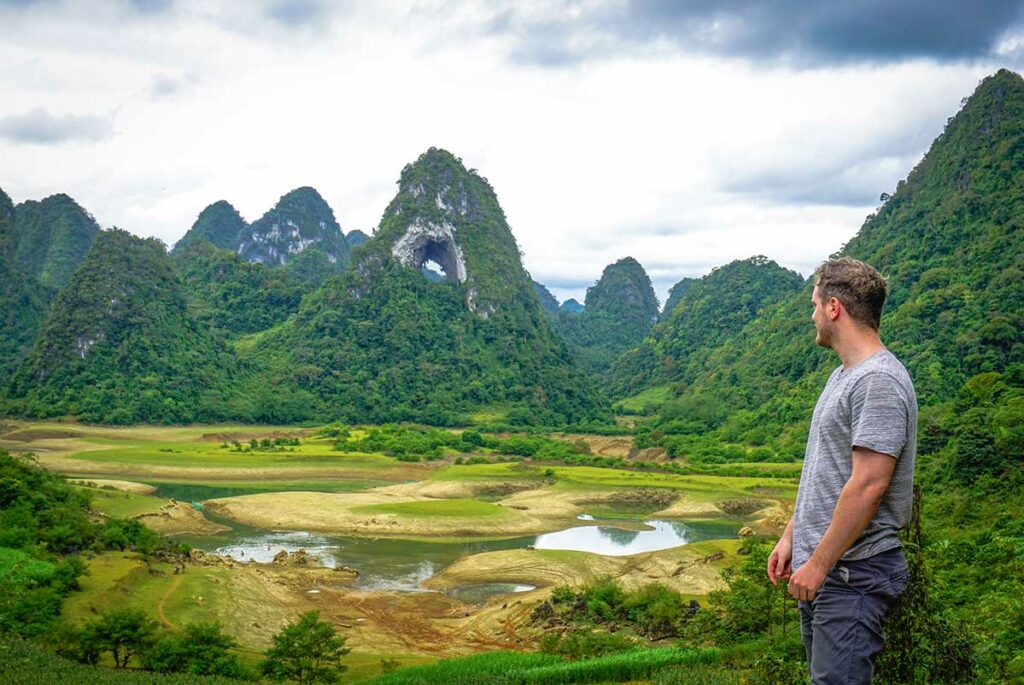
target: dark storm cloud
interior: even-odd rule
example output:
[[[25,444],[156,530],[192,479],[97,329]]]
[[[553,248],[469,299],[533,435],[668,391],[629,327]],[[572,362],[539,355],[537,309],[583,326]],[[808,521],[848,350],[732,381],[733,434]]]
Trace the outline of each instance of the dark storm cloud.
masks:
[[[942,61],[981,58],[992,54],[1000,39],[1011,29],[1020,28],[1023,15],[1021,0],[993,0],[971,3],[954,0],[821,0],[817,2],[737,0],[728,3],[711,0],[633,0],[625,5],[584,10],[581,14],[561,13],[571,19],[542,20],[511,10],[492,22],[492,32],[514,36],[513,59],[546,66],[561,66],[623,49],[666,40],[685,52],[758,59],[780,59],[795,63],[891,62],[914,58],[930,58]]]
[[[145,13],[157,13],[166,10],[172,6],[174,0],[129,0],[129,4],[138,11]]]
[[[92,142],[107,139],[113,134],[113,115],[55,115],[42,108],[37,108],[23,114],[0,117],[0,137],[17,143],[40,144],[48,145],[76,141],[87,141]]]
[[[280,0],[270,4],[265,8],[265,13],[268,18],[288,28],[301,28],[313,26],[321,22],[327,13],[325,6],[315,0]]]

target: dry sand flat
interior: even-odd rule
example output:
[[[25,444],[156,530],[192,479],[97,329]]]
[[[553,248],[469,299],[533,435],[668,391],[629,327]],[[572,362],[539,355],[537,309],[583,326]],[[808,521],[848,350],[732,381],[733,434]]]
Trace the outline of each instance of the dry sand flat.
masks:
[[[550,550],[509,550],[483,553],[460,559],[423,583],[425,587],[441,590],[495,582],[532,584],[540,588],[549,588],[560,585],[583,585],[603,576],[616,577],[626,588],[636,588],[656,581],[686,594],[701,595],[724,586],[720,574],[721,564],[737,546],[733,540],[692,544],[665,550],[622,557],[609,557],[591,553]],[[531,597],[535,593],[524,593],[523,597]]]
[[[166,535],[186,534],[203,535],[212,535],[217,533],[229,531],[229,527],[209,521],[203,514],[190,505],[170,500],[155,512],[142,514],[135,517],[140,522],[159,533]]]
[[[559,530],[571,525],[588,525],[575,518],[584,511],[585,504],[612,495],[606,491],[594,493],[583,490],[568,490],[550,486],[517,491],[493,504],[478,502],[479,507],[466,515],[459,515],[458,505],[483,492],[529,487],[503,481],[429,481],[420,483],[389,486],[353,493],[284,492],[259,494],[208,500],[205,505],[210,511],[247,525],[270,530],[291,530],[367,536],[513,536],[537,534]],[[429,503],[423,509],[408,508],[408,514],[402,510],[411,503]]]
[[[157,488],[148,484],[122,480],[102,479],[69,479],[69,482],[84,486],[105,489],[110,489],[137,494],[146,495],[154,493]]]

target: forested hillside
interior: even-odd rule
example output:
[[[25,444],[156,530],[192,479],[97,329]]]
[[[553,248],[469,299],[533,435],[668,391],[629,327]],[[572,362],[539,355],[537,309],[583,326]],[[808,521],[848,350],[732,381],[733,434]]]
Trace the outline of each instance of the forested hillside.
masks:
[[[159,240],[138,238],[117,228],[102,232],[65,288],[59,292],[30,354],[12,380],[8,391],[16,412],[27,416],[46,417],[72,415],[86,421],[113,423],[160,422],[188,422],[231,415],[232,403],[225,393],[238,366],[229,350],[189,316],[183,291],[173,263]]]
[[[0,331],[0,387],[4,384],[27,354],[38,331],[47,308],[50,290],[42,286],[19,265],[15,257],[18,239],[14,207],[9,197],[0,189]]]
[[[266,374],[262,385],[278,389],[280,420],[313,416],[330,416],[356,421],[414,420],[438,424],[464,423],[475,413],[517,423],[558,424],[607,417],[605,401],[579,375],[562,345],[551,332],[492,187],[448,152],[433,148],[403,170],[398,195],[390,202],[375,236],[358,249],[355,263],[343,277],[330,280],[304,301],[296,316],[258,340],[248,357]],[[442,266],[447,278],[433,283],[420,272],[427,260]]]
[[[640,263],[629,256],[606,267],[598,281],[587,290],[584,309],[578,312],[565,311],[554,319],[555,330],[562,336],[580,367],[591,374],[601,374],[607,370],[618,356],[639,343],[657,320],[659,307],[650,279]]]
[[[82,260],[99,233],[99,226],[92,217],[69,196],[59,193],[40,201],[27,201],[15,206],[17,243],[14,249],[14,261],[24,272],[48,288],[58,289],[64,285]]]
[[[248,262],[232,251],[219,248],[204,240],[197,240],[175,251],[174,258],[193,315],[198,322],[229,338],[265,330],[284,321],[297,310],[302,295],[308,288],[287,270],[274,268],[257,262]]]
[[[694,378],[707,371],[706,354],[737,333],[763,310],[786,296],[796,292],[803,282],[799,274],[781,267],[771,260],[761,256],[732,262],[695,281],[684,280],[674,287],[675,303],[666,320],[658,324],[642,342],[616,360],[611,376],[610,391],[616,397],[629,396],[642,388],[668,383],[691,383]]]
[[[247,226],[244,220],[235,208],[229,202],[221,200],[210,205],[202,210],[191,228],[175,245],[172,252],[176,253],[181,252],[192,245],[204,241],[209,243],[219,248],[235,252],[242,235]]]

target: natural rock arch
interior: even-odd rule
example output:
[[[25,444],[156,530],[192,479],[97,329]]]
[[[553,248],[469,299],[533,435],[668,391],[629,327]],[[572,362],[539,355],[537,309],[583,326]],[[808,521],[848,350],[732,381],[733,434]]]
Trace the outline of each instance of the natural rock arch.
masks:
[[[447,277],[460,283],[465,282],[467,276],[464,257],[460,248],[454,238],[454,228],[448,223],[436,224],[432,222],[417,222],[408,227],[403,235],[393,246],[392,253],[403,265],[420,270],[427,261],[433,261],[440,265]]]

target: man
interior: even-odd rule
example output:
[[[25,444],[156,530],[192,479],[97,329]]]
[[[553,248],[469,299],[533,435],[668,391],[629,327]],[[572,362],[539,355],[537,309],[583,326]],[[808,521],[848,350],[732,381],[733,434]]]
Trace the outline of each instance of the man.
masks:
[[[886,295],[886,281],[873,267],[849,258],[828,260],[816,270],[812,302],[817,345],[833,349],[842,363],[829,378],[813,412],[794,514],[768,560],[767,573],[773,584],[788,578],[790,594],[800,602],[801,631],[813,684],[871,683],[875,657],[883,646],[882,621],[896,597],[907,587],[907,567],[897,532],[908,524],[912,505],[912,484],[916,451],[917,407],[915,391],[905,367],[882,345],[878,328]]]

